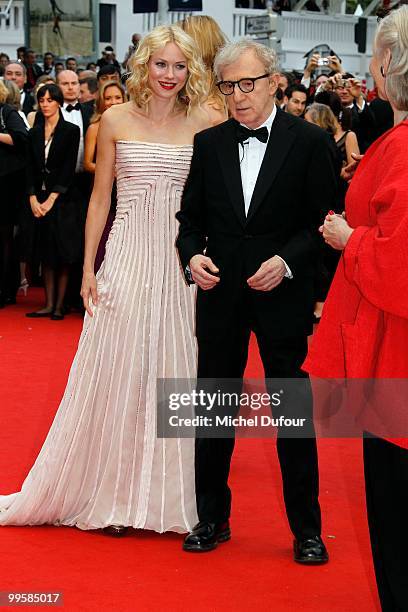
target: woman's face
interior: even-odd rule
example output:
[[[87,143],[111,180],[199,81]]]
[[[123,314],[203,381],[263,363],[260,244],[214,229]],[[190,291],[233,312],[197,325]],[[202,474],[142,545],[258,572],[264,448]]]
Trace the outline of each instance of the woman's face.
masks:
[[[115,105],[120,104],[124,102],[122,91],[116,86],[113,85],[106,88],[104,94],[104,108],[105,110]]]
[[[47,91],[44,96],[39,99],[39,107],[44,116],[44,117],[48,118],[53,116],[58,113],[60,108],[59,103],[51,98]]]
[[[187,59],[178,46],[174,43],[167,43],[164,47],[153,53],[148,62],[148,77],[149,85],[154,95],[160,98],[168,99],[175,98],[185,85],[188,75]]]

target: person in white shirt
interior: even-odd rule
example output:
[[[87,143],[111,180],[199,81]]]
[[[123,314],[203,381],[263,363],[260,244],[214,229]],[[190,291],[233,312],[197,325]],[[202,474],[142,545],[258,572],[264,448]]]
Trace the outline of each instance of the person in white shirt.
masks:
[[[196,135],[191,167],[177,218],[181,224],[176,244],[187,282],[197,284],[196,325],[199,391],[224,392],[240,397],[251,330],[256,335],[265,372],[269,397],[274,387],[273,379],[296,379],[298,384],[284,386],[288,394],[281,406],[273,406],[274,419],[303,414],[307,426],[301,432],[302,439],[292,440],[287,429],[279,427],[278,446],[287,516],[294,536],[294,558],[299,563],[326,563],[328,555],[321,537],[321,518],[318,497],[318,469],[309,380],[300,368],[307,352],[307,335],[311,332],[314,302],[314,281],[319,243],[318,222],[334,204],[336,182],[329,137],[324,131],[276,108],[275,97],[278,86],[277,59],[274,51],[254,41],[244,40],[226,45],[218,52],[214,64],[219,89],[225,97],[232,119]],[[234,443],[234,427],[228,426],[216,432],[200,420],[196,433],[196,491],[199,522],[185,540],[183,549],[189,552],[205,552],[230,539],[231,492],[227,482]],[[208,406],[197,406],[197,417],[238,416],[239,402],[224,407],[218,400],[208,413]]]

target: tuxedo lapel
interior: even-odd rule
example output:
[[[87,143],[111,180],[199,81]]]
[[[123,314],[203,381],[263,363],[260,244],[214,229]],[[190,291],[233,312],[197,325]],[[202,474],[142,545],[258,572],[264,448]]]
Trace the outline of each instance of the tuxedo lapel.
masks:
[[[294,123],[288,121],[285,113],[278,110],[271,129],[267,147],[257,179],[251,201],[246,221],[248,222],[256,212],[274,181],[284,161],[293,145],[296,138],[295,132],[291,129]]]
[[[221,132],[215,146],[219,159],[224,179],[232,205],[241,224],[245,226],[245,209],[239,158],[239,147],[236,132],[236,124],[235,120],[229,120],[221,126]]]

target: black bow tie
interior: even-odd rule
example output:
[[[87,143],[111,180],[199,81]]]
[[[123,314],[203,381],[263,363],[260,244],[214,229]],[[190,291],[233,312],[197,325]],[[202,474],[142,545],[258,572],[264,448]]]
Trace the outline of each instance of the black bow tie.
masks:
[[[252,137],[256,138],[260,141],[264,143],[268,141],[269,132],[266,126],[253,130],[247,128],[239,124],[237,134],[239,144],[242,143]]]
[[[75,105],[69,104],[67,105],[65,110],[68,112],[72,112],[74,110],[80,110],[81,108],[80,104],[78,101]]]

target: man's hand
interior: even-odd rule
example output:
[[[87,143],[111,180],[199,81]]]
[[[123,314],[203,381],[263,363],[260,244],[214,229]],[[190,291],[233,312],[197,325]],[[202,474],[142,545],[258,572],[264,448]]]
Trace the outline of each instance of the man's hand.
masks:
[[[347,80],[350,93],[357,101],[359,99],[358,98],[362,97],[362,86],[361,82],[357,79],[355,79],[351,78]]]
[[[361,160],[363,159],[364,155],[360,155],[355,153],[351,154],[355,161],[354,161],[347,165],[342,168],[341,173],[341,177],[348,182],[350,182],[353,177],[356,170]]]
[[[338,57],[336,56],[330,56],[328,57],[329,61],[329,68],[337,73],[343,74],[344,71],[341,63]]]
[[[284,262],[279,257],[275,256],[262,263],[257,272],[251,277],[247,281],[248,284],[252,289],[260,291],[270,291],[280,284],[286,273],[286,268]]]
[[[218,268],[214,264],[210,258],[203,255],[197,254],[191,258],[189,265],[192,277],[194,281],[201,289],[206,290],[213,289],[220,280],[220,277],[213,275],[219,272]]]
[[[320,56],[318,53],[314,53],[309,60],[304,71],[304,77],[309,78],[313,72],[315,72],[318,67],[318,62],[320,58]]]
[[[327,214],[324,223],[318,230],[323,234],[324,241],[336,250],[343,250],[347,244],[350,237],[354,230],[349,226],[343,215],[331,214]]]

